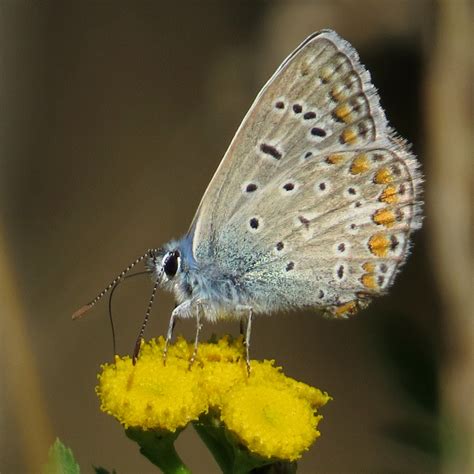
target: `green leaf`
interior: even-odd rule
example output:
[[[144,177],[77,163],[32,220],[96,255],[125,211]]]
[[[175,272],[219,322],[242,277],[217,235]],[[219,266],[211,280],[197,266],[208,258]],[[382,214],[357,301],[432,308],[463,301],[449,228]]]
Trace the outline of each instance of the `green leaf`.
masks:
[[[42,471],[43,474],[80,474],[80,468],[76,461],[70,448],[68,448],[57,438],[49,450],[48,456],[48,460]]]

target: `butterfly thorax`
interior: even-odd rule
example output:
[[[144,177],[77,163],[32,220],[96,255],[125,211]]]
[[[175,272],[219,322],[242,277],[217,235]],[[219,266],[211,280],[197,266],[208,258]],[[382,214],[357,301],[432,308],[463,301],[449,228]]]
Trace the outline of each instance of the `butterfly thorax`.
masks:
[[[250,296],[242,283],[241,276],[236,273],[220,267],[216,265],[215,261],[203,261],[197,262],[192,253],[190,237],[186,236],[181,239],[172,241],[167,244],[147,262],[147,266],[152,270],[154,279],[161,279],[160,286],[164,289],[174,294],[178,305],[187,302],[201,302],[204,312],[204,317],[209,320],[215,320],[225,318],[241,318],[239,308],[247,306]],[[167,275],[167,264],[166,255],[176,256],[176,273]],[[189,313],[189,318],[195,315]]]

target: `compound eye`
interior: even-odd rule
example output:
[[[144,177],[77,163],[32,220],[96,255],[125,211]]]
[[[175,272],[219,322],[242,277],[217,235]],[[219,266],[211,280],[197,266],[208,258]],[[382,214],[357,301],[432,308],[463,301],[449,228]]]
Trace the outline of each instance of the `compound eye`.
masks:
[[[179,266],[179,252],[177,251],[172,251],[174,252],[169,252],[165,257],[163,261],[163,269],[166,275],[170,278],[174,277],[176,274],[178,270]]]

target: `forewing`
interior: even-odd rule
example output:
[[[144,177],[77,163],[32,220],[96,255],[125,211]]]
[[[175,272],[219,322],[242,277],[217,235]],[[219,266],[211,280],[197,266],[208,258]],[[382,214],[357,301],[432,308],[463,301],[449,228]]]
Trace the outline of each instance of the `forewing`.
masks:
[[[204,195],[193,225],[193,249],[196,260],[216,262],[237,274],[244,274],[249,284],[262,284],[258,294],[264,295],[265,282],[276,284],[288,306],[339,305],[356,298],[356,292],[377,293],[387,287],[407,252],[408,235],[415,226],[418,209],[416,203],[418,180],[415,161],[402,141],[393,138],[369,75],[360,63],[356,51],[333,31],[324,31],[311,36],[285,60],[257,97],[239,129]]]

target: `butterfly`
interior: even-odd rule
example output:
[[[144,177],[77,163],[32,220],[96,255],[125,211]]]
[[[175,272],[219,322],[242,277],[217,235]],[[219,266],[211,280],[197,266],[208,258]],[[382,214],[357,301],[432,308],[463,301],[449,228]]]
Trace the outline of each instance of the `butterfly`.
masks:
[[[134,360],[137,356],[156,291],[160,288],[173,292],[178,304],[172,312],[166,339],[169,343],[176,318],[196,318],[196,351],[201,321],[234,318],[243,322],[248,361],[252,318],[257,314],[310,308],[336,318],[345,318],[366,307],[373,298],[387,291],[409,254],[411,232],[421,226],[421,176],[418,163],[406,142],[389,127],[376,90],[355,49],[334,31],[322,30],[311,35],[287,57],[259,93],[239,128],[205,192],[189,230],[183,237],[146,252],[124,270],[93,300],[78,310],[73,317],[80,317],[121,281],[135,265],[143,261],[154,280],[152,297],[135,347]]]

